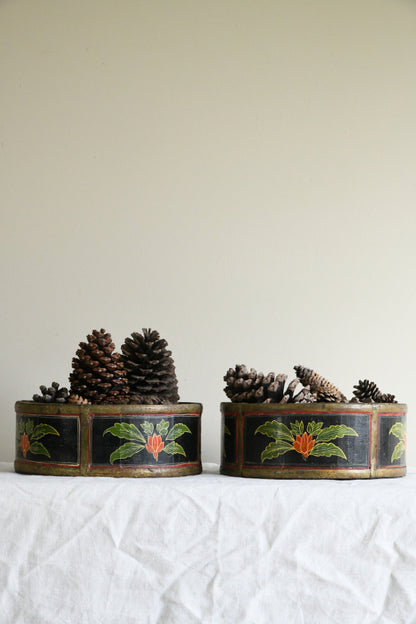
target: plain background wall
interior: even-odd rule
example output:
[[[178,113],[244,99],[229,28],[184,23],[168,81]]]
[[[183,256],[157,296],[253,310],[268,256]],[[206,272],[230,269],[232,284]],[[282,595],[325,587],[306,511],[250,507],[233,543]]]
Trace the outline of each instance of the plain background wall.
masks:
[[[0,0],[0,81],[1,333],[0,460],[14,459],[14,401],[31,397],[40,384],[66,383],[77,346],[94,327],[110,330],[118,349],[127,335],[146,326],[158,329],[173,351],[182,400],[203,402],[203,460],[219,461],[220,401],[225,400],[223,374],[239,362],[259,370],[292,373],[295,363],[310,366],[338,385],[349,398],[358,379],[369,378],[410,406],[408,464],[416,464],[415,372],[416,96],[416,2],[407,0],[148,0]]]

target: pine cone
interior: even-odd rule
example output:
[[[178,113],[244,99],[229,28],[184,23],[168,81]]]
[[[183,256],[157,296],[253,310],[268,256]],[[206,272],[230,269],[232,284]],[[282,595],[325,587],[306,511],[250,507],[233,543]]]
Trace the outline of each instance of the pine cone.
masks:
[[[167,341],[161,338],[157,331],[143,328],[143,335],[138,332],[131,333],[131,338],[127,337],[121,348],[122,353],[121,357],[125,367],[130,387],[130,403],[139,404],[164,404],[175,403],[179,402],[178,385],[172,353],[167,348]]]
[[[63,387],[59,388],[59,383],[53,381],[51,385],[48,389],[45,385],[40,385],[41,395],[37,394],[33,394],[33,401],[37,402],[48,403],[66,403],[68,399],[69,392],[67,388]]]
[[[354,386],[355,390],[353,392],[357,401],[361,403],[397,403],[394,395],[381,393],[376,383],[366,379],[364,380],[359,380],[358,384]]]
[[[293,394],[299,383],[298,379],[293,380],[290,382],[285,391],[284,386],[288,375],[280,374],[276,376],[275,381],[271,383],[267,389],[267,398],[263,403],[307,403],[316,402],[317,398],[316,394],[311,392],[309,386],[303,387],[301,389],[297,394]]]
[[[385,394],[383,392],[380,396],[379,401],[381,403],[397,403],[397,400],[395,400],[395,395],[389,394],[390,393]]]
[[[77,357],[72,359],[73,370],[70,375],[71,395],[78,395],[91,402],[96,404],[109,403],[107,404],[128,403],[129,389],[126,373],[120,354],[114,352],[114,346],[110,334],[103,329],[94,331],[86,337],[88,342],[81,342],[76,353]]]
[[[68,399],[68,403],[70,404],[77,405],[91,404],[91,402],[76,394],[71,394]]]
[[[298,365],[294,367],[294,368],[299,379],[304,386],[309,386],[311,392],[315,393],[319,402],[343,402],[348,400],[346,398],[336,386],[315,372],[311,369]]]
[[[267,397],[266,389],[275,379],[274,373],[270,373],[267,377],[261,372],[258,373],[253,367],[249,371],[245,365],[236,365],[235,369],[230,368],[224,376],[224,380],[227,384],[224,390],[226,394],[231,401],[237,403],[245,402],[250,403],[262,403]]]
[[[230,368],[224,377],[227,384],[224,390],[226,394],[232,402],[237,403],[245,402],[250,403],[287,403],[310,402],[316,401],[316,396],[309,392],[309,388],[303,388],[300,392],[295,395],[294,392],[298,384],[298,380],[292,380],[285,391],[285,383],[287,379],[287,375],[283,374],[276,375],[272,372],[266,376],[261,372],[257,373],[255,369],[248,370],[246,366],[242,365],[236,365],[235,369]]]

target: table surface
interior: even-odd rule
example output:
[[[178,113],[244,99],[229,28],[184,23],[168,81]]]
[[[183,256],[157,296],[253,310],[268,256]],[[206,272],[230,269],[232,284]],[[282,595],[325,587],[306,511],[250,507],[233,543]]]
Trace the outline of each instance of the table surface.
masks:
[[[15,474],[12,464],[0,463],[0,622],[32,624],[87,624],[140,623],[285,624],[368,623],[396,624],[416,622],[416,468],[410,468],[405,478],[343,481],[244,479],[218,475],[218,466],[207,463],[201,476],[150,479],[34,476]]]

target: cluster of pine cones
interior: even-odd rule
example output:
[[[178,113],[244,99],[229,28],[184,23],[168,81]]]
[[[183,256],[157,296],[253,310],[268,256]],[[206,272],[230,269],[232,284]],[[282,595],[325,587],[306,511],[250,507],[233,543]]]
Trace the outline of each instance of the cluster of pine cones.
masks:
[[[33,394],[34,402],[85,404],[166,404],[179,402],[178,385],[174,363],[166,341],[154,330],[143,328],[142,333],[134,332],[125,341],[121,348],[121,354],[116,352],[110,333],[103,329],[92,331],[85,342],[81,342],[72,363],[73,369],[69,377],[70,389],[60,388],[58,382],[52,382],[50,387],[40,386],[41,394]],[[335,385],[311,369],[299,365],[294,367],[297,377],[286,385],[287,375],[271,373],[266,375],[242,364],[228,370],[224,378],[226,382],[225,393],[232,402],[271,403],[349,402]],[[396,403],[394,395],[382,393],[374,382],[365,379],[354,386],[353,397],[350,402],[371,403]]]
[[[70,389],[60,388],[58,382],[53,382],[50,387],[40,386],[41,394],[32,395],[35,402],[54,402],[78,404],[119,404],[123,403],[142,404],[160,404],[177,403],[179,399],[177,378],[171,352],[167,348],[167,341],[161,338],[157,331],[143,328],[142,333],[134,332],[125,341],[121,348],[121,354],[115,352],[115,346],[109,333],[103,329],[92,331],[85,342],[81,342],[72,363],[73,369],[69,377]]]
[[[286,385],[287,375],[283,374],[276,375],[272,372],[266,375],[253,369],[249,369],[243,365],[236,365],[235,368],[230,368],[225,375],[226,386],[224,390],[228,398],[235,403],[284,403],[339,402],[348,402],[348,400],[335,385],[311,369],[298,365],[294,367],[297,378]],[[360,380],[353,391],[354,396],[350,402],[369,403],[396,403],[394,395],[381,393],[376,384],[367,380]],[[300,383],[302,388],[296,392]]]

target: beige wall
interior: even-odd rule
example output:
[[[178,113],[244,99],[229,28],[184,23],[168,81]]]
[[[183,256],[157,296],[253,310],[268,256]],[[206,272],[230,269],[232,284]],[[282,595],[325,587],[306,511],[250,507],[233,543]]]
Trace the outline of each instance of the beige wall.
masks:
[[[41,383],[66,382],[77,345],[95,327],[110,330],[118,348],[128,334],[143,327],[158,328],[174,352],[182,399],[204,402],[203,460],[219,460],[219,402],[224,399],[222,375],[235,363],[292,374],[293,365],[302,363],[331,378],[350,397],[357,379],[368,377],[409,405],[409,464],[416,464],[415,370],[416,98],[416,2],[401,0],[205,0],[138,1],[116,0],[0,0],[0,173],[2,305],[0,460],[14,459],[14,400],[31,397]]]

